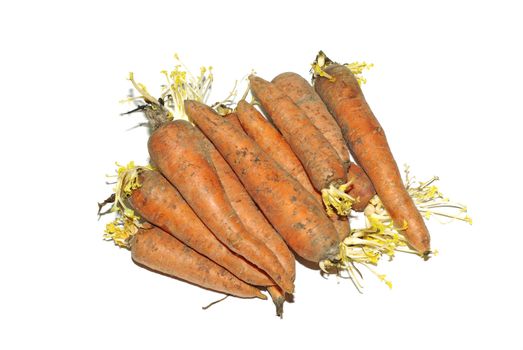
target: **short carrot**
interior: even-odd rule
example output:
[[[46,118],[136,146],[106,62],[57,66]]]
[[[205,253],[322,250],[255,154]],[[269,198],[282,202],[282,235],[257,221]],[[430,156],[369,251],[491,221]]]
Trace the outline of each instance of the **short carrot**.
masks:
[[[262,299],[268,298],[256,288],[240,280],[228,271],[211,260],[198,253],[169,234],[158,228],[154,227],[149,229],[140,229],[133,238],[131,245],[132,259],[138,264],[167,275],[181,279],[205,288],[227,294],[245,298],[251,298],[256,297]]]
[[[401,176],[382,127],[372,112],[365,99],[356,78],[347,67],[336,64],[331,64],[323,70],[332,78],[318,76],[315,81],[315,88],[318,93],[340,125],[343,135],[355,159],[362,167],[371,180],[384,206],[390,214],[396,227],[404,229],[403,233],[412,247],[422,254],[426,254],[430,249],[430,236],[423,220],[412,199],[407,192],[402,182]]]
[[[283,136],[301,162],[316,190],[321,193],[330,215],[335,207],[338,214],[346,216],[350,213],[351,198],[345,193],[347,177],[346,168],[336,151],[300,108],[282,91],[275,85],[259,77],[251,75],[249,78],[251,91]]]
[[[193,211],[177,190],[157,171],[145,170],[139,174],[138,180],[141,186],[131,192],[128,198],[129,202],[142,218],[168,232],[188,246],[222,266],[241,279],[250,284],[265,286],[273,284],[267,275],[239,256],[235,254],[222,244]]]
[[[233,169],[253,199],[273,226],[282,236],[290,247],[300,256],[311,261],[318,262],[324,259],[336,258],[339,248],[339,242],[335,228],[311,194],[307,191],[291,176],[279,166],[250,138],[207,106],[196,101],[188,100],[184,102],[186,112],[198,127],[212,142]]]
[[[274,253],[262,242],[248,233],[231,204],[219,179],[206,148],[199,139],[197,129],[187,121],[176,120],[160,126],[151,136],[149,140],[149,153],[154,164],[179,191],[198,216],[227,247],[251,262],[264,271],[286,292],[292,293],[294,288],[293,282],[287,278],[284,270]]]

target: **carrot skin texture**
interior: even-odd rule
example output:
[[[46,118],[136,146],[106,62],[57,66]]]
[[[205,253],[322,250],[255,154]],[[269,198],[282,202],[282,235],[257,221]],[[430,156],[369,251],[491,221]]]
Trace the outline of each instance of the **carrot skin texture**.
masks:
[[[318,204],[323,208],[323,202],[320,194],[316,191],[299,160],[281,134],[250,104],[244,101],[240,101],[237,106],[237,116],[243,128],[246,132],[260,147],[264,151],[280,166],[301,184],[314,198]],[[350,230],[348,220],[340,220],[336,217],[329,217],[336,229],[340,241],[345,238]]]
[[[267,154],[262,151],[256,143],[226,120],[216,114],[208,107],[198,102],[187,100],[185,104],[185,110],[203,133],[209,138],[237,175],[250,195],[274,227],[281,235],[293,251],[305,259],[315,262],[336,256],[338,252],[338,240],[335,228],[312,196],[293,178],[279,166]]]
[[[250,284],[266,286],[274,283],[267,275],[245,260],[231,251],[222,243],[216,237],[204,224],[194,212],[181,195],[158,171],[143,171],[139,178],[140,187],[134,190],[129,198],[129,202],[133,208],[142,218],[169,233],[185,244],[228,270],[239,278]]]
[[[430,250],[430,237],[424,221],[405,188],[398,168],[387,141],[384,131],[368,105],[354,75],[344,66],[332,64],[324,70],[335,79],[334,83],[323,77],[316,78],[315,88],[318,93],[336,119],[340,127],[351,152],[358,163],[364,170],[371,180],[384,206],[388,211],[397,227],[403,227],[405,222],[409,226],[403,232],[411,246],[419,252],[423,254]]]
[[[251,236],[245,228],[229,202],[209,155],[199,138],[197,129],[187,121],[177,120],[163,125],[155,131],[149,140],[149,153],[153,162],[170,182],[178,189],[184,198],[194,211],[216,236],[223,243],[234,252],[242,256],[264,271],[280,286],[287,292],[292,293],[294,288],[293,282],[285,278],[285,271],[272,251],[259,240]]]
[[[158,272],[182,279],[202,287],[227,294],[245,298],[251,298],[255,297],[265,299],[267,298],[257,289],[240,280],[228,271],[211,260],[198,253],[168,233],[158,228],[154,227],[149,229],[142,229],[137,232],[133,239],[131,251],[133,260],[137,263]]]
[[[255,204],[245,188],[229,165],[210,141],[202,134],[201,137],[203,142],[207,144],[210,156],[215,167],[220,180],[224,188],[233,208],[236,212],[247,230],[255,237],[262,241],[276,256],[286,273],[286,277],[292,281],[295,279],[295,258],[280,235],[275,230]],[[238,126],[238,130],[243,130]]]
[[[342,161],[346,171],[351,163],[349,152],[340,129],[334,118],[330,113],[325,105],[308,81],[298,74],[291,72],[286,72],[275,77],[272,82],[292,100],[305,114],[311,121],[313,125],[317,127],[334,149]]]
[[[249,79],[251,91],[271,118],[274,123],[303,165],[317,191],[327,188],[332,184],[338,186],[345,183],[347,174],[342,161],[334,149],[317,128],[313,125],[309,119],[289,97],[273,84],[259,77],[250,75]]]
[[[358,212],[362,212],[365,208],[376,192],[372,183],[361,167],[354,163],[352,163],[349,168],[347,177],[348,181],[352,183],[352,186],[348,192],[352,196],[357,199],[352,205],[352,209]]]
[[[234,113],[230,113],[224,116],[224,118],[237,127],[241,129],[242,129],[242,127],[240,121],[239,122],[237,114],[233,112]]]
[[[274,159],[278,164],[292,176],[310,193],[316,193],[315,190],[300,161],[292,150],[289,144],[272,124],[266,120],[263,116],[255,107],[243,100],[237,104],[236,115],[245,133],[254,140],[264,152]],[[321,196],[317,194],[319,200],[321,203]]]

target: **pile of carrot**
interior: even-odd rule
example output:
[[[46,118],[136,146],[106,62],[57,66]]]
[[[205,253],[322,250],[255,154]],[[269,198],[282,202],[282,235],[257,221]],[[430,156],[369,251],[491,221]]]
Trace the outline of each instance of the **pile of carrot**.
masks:
[[[284,301],[292,299],[296,274],[296,259],[314,263],[326,273],[347,270],[354,280],[355,263],[375,264],[382,254],[393,255],[396,247],[404,247],[426,258],[431,254],[430,237],[419,208],[437,197],[421,197],[427,187],[420,184],[419,191],[410,191],[404,184],[382,128],[365,100],[357,77],[349,66],[333,63],[321,51],[313,65],[313,85],[296,73],[282,73],[270,81],[254,75],[248,77],[253,102],[248,103],[245,96],[235,104],[229,100],[210,106],[205,103],[212,76],[204,68],[199,78],[189,77],[178,67],[166,76],[168,84],[158,99],[130,77],[143,102],[137,109],[146,115],[151,132],[148,144],[151,166],[119,166],[114,194],[99,206],[113,203],[110,211],[116,214],[115,221],[107,225],[105,237],[131,250],[133,259],[137,264],[218,292],[244,298],[268,298],[260,291],[267,290],[276,307],[276,312],[281,318]],[[368,226],[365,230],[349,228],[353,211],[366,213]]]

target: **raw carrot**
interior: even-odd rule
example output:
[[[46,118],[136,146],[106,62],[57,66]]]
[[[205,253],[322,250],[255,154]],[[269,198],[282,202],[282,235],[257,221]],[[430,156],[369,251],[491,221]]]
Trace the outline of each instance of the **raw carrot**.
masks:
[[[294,256],[280,235],[278,234],[260,211],[234,172],[226,161],[210,141],[201,133],[201,140],[208,148],[211,159],[228,198],[233,208],[250,234],[263,242],[276,256],[286,273],[286,277],[292,281],[295,279],[295,260]],[[237,127],[242,131],[241,126]]]
[[[339,243],[335,228],[311,194],[307,191],[291,176],[279,166],[250,138],[207,106],[196,101],[186,100],[185,105],[186,112],[203,133],[208,137],[233,169],[253,199],[273,226],[282,236],[290,247],[300,256],[311,261],[318,262],[324,259],[334,258],[338,255]]]
[[[297,157],[283,137],[252,105],[243,100],[237,104],[236,115],[245,131],[260,147],[264,151],[280,166],[301,184],[307,191],[311,193],[317,202],[322,206],[322,196],[315,190],[308,177],[302,165]],[[336,229],[340,241],[344,239],[350,231],[348,220],[339,219],[336,215],[329,216]]]
[[[149,153],[153,162],[170,182],[178,189],[184,198],[204,223],[208,226],[221,242],[234,252],[240,255],[257,266],[264,271],[286,292],[292,293],[294,288],[293,282],[286,277],[285,271],[272,251],[262,242],[248,233],[227,197],[206,148],[199,139],[197,129],[187,121],[176,120],[160,126],[152,135],[149,140]]]
[[[348,193],[355,199],[352,205],[352,209],[358,212],[362,212],[376,193],[376,192],[372,183],[361,167],[352,162],[349,168],[347,177],[348,181],[351,185],[348,190]]]
[[[347,171],[351,162],[349,152],[344,140],[340,129],[335,120],[329,112],[325,105],[308,81],[298,74],[291,72],[286,72],[275,77],[271,82],[288,96],[300,108],[332,146],[335,150],[342,161]]]
[[[266,288],[269,293],[276,308],[276,315],[280,317],[281,319],[283,316],[283,306],[286,300],[283,291],[276,286],[270,286]]]
[[[233,124],[237,127],[241,129],[242,129],[242,127],[240,121],[239,122],[237,114],[233,112],[234,113],[230,113],[224,116],[224,118]]]
[[[131,247],[132,259],[138,264],[146,267],[158,272],[181,279],[205,288],[227,294],[245,298],[251,298],[256,297],[262,299],[268,298],[261,293],[258,289],[238,279],[228,271],[211,260],[198,253],[161,229],[154,227],[149,229],[140,229],[133,238]]]
[[[253,106],[244,100],[238,102],[236,109],[236,115],[245,133],[255,141],[261,149],[274,159],[279,165],[293,177],[309,192],[321,199],[319,194],[315,190],[302,165],[288,143],[273,125],[265,119],[259,111]]]
[[[266,286],[274,283],[267,275],[245,260],[231,251],[217,239],[213,233],[208,229],[174,187],[157,171],[144,170],[139,173],[138,180],[141,186],[135,189],[128,198],[129,202],[142,218],[168,232],[188,246],[222,266],[241,279],[250,284]]]
[[[350,211],[351,198],[345,193],[347,176],[346,168],[335,150],[300,108],[283,92],[273,84],[259,77],[251,75],[249,78],[251,91],[291,147],[293,151],[300,160],[316,190],[321,192],[330,215],[335,208],[339,215],[348,215]]]
[[[355,159],[362,167],[371,180],[383,204],[391,216],[396,227],[405,228],[403,232],[412,247],[422,254],[426,254],[430,249],[430,236],[423,220],[412,199],[404,188],[397,165],[390,149],[383,129],[367,104],[357,80],[347,67],[336,64],[331,64],[323,70],[332,78],[317,76],[314,87],[339,124],[345,139]]]

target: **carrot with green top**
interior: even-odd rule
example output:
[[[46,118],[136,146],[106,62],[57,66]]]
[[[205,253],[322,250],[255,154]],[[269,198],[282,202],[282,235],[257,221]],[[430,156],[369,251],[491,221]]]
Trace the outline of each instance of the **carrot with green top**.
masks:
[[[205,105],[188,99],[185,103],[185,110],[197,126],[209,139],[219,151],[234,171],[250,195],[276,230],[280,233],[287,243],[297,254],[305,259],[316,262],[326,259],[336,258],[338,251],[339,242],[335,228],[313,196],[307,191],[291,176],[278,165],[250,138],[229,122]]]
[[[383,129],[367,103],[355,76],[346,66],[333,63],[324,56],[319,55],[317,59],[321,61],[319,65],[323,67],[323,76],[317,76],[314,84],[316,90],[340,126],[343,135],[353,156],[371,180],[383,204],[391,216],[396,227],[401,228],[410,245],[421,254],[427,254],[430,250],[430,237],[424,221],[410,196],[407,192],[403,183],[395,160],[392,154]]]

